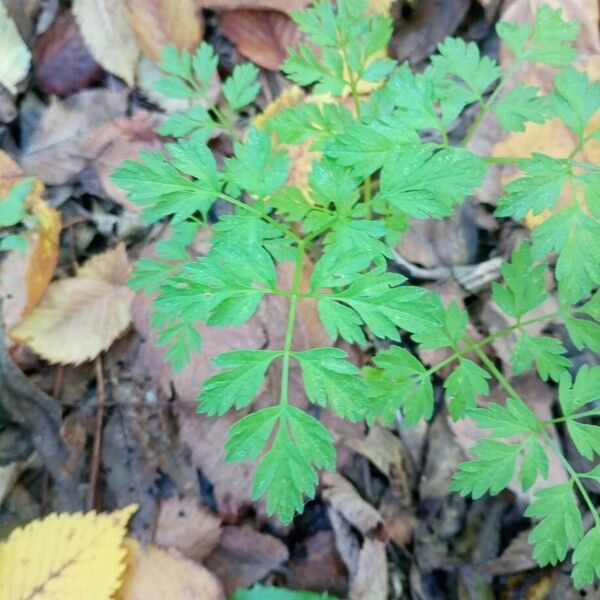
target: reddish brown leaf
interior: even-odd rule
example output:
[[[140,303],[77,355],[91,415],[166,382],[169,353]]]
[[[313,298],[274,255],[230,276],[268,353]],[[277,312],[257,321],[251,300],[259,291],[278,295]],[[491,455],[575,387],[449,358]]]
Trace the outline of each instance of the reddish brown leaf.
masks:
[[[287,48],[297,46],[302,37],[295,22],[286,14],[277,10],[259,10],[239,9],[224,13],[221,20],[221,28],[223,32],[236,46],[240,53],[262,67],[272,70],[278,70],[287,56]]]
[[[102,78],[104,72],[94,59],[84,43],[78,26],[73,15],[70,11],[61,11],[49,28],[35,39],[33,50],[33,61],[35,78],[39,87],[45,92],[60,95],[67,95],[88,87]]]

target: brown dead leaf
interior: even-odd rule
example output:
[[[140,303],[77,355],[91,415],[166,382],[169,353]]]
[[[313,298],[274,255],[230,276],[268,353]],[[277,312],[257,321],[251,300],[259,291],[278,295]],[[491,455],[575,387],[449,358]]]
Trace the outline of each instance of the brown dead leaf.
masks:
[[[123,0],[74,0],[72,9],[86,44],[94,57],[106,70],[122,78],[129,86],[133,86],[134,82],[135,67],[139,56],[139,49],[132,27],[131,16],[126,4]]]
[[[350,582],[349,600],[386,600],[388,597],[388,569],[385,545],[381,540],[366,539],[359,555],[357,570]]]
[[[121,600],[226,600],[220,582],[208,569],[187,559],[175,550],[164,550],[152,545],[143,547],[134,539],[126,539],[124,543],[127,550],[127,566],[123,579],[123,585],[114,598]]]
[[[314,0],[285,0],[285,3],[280,0],[196,0],[197,7],[217,10],[252,9],[268,9],[284,11],[290,13],[296,10],[300,10],[312,4]]]
[[[43,33],[36,37],[32,53],[35,78],[39,87],[47,93],[62,95],[67,95],[88,87],[100,80],[104,74],[103,70],[95,61],[86,46],[72,12],[61,10],[49,28]]]
[[[221,539],[215,550],[205,561],[206,566],[218,576],[223,583],[227,597],[240,587],[248,587],[260,580],[284,563],[288,558],[288,551],[285,545],[273,536],[259,532],[247,526],[242,527],[226,526],[222,529]]]
[[[240,54],[267,69],[277,71],[286,58],[288,48],[296,49],[303,37],[296,24],[288,15],[278,10],[254,10],[240,9],[226,12],[221,19],[221,30],[235,45]]]
[[[116,118],[124,116],[127,102],[127,95],[125,91],[114,91],[106,89],[94,89],[83,91],[73,95],[62,101],[52,98],[28,144],[23,150],[20,159],[20,164],[26,173],[34,174],[47,184],[60,185],[73,180],[83,170],[87,159],[86,147],[98,127]]]
[[[11,331],[12,338],[22,343],[26,343],[37,353],[50,362],[78,364],[96,357],[102,351],[108,349],[113,342],[127,327],[131,321],[130,309],[134,294],[126,285],[130,269],[124,245],[120,243],[117,247],[93,258],[80,269],[77,277],[69,278],[55,282],[49,286],[44,296],[33,312],[17,327]]]
[[[91,186],[94,191],[106,196],[123,207],[134,212],[140,212],[139,206],[129,201],[125,191],[114,183],[111,179],[112,171],[127,159],[135,159],[140,151],[145,150],[152,151],[161,147],[160,138],[154,131],[161,121],[160,115],[139,109],[130,117],[117,118],[100,126],[89,139],[85,146],[86,155],[90,161],[90,168],[88,173],[92,173],[100,187],[99,191],[95,190],[94,182],[87,177],[83,178],[85,187]]]
[[[10,330],[28,316],[40,300],[53,276],[58,258],[61,223],[60,213],[51,207],[42,197],[44,186],[41,181],[35,180],[32,190],[26,201],[27,211],[37,219],[36,227],[27,232],[27,249],[25,253],[15,250],[8,254],[0,267],[0,297],[3,301],[3,312],[6,328]],[[0,151],[0,197],[5,196],[15,183],[22,179],[22,170],[8,155]]]
[[[163,47],[169,44],[173,44],[182,50],[193,51],[199,44],[203,36],[203,23],[201,13],[197,10],[194,0],[125,0],[130,12],[134,32],[138,43],[145,55],[153,62],[158,62]]]
[[[221,536],[221,520],[203,506],[195,498],[181,498],[173,497],[161,503],[154,540],[155,544],[166,547],[173,547],[180,551],[189,558],[195,561],[201,561],[212,552],[217,545]]]

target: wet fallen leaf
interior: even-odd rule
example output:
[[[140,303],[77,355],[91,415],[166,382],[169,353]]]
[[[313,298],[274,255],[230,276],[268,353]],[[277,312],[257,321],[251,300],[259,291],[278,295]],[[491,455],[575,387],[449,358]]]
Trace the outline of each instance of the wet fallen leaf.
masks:
[[[203,506],[195,498],[181,498],[174,497],[162,502],[160,507],[154,541],[158,546],[174,547],[192,560],[201,561],[213,551],[219,542],[221,535],[221,520]]]
[[[9,16],[4,4],[0,3],[0,56],[2,56],[2,60],[0,64],[0,84],[4,85],[12,94],[16,93],[16,86],[28,73],[31,57],[31,55],[26,45],[22,39],[14,22]]]
[[[143,547],[134,539],[127,539],[124,544],[127,551],[127,568],[123,577],[123,585],[116,595],[116,600],[192,600],[226,600],[220,582],[208,569],[187,559],[175,550],[164,550],[151,545]]]
[[[59,185],[72,181],[83,169],[87,160],[86,146],[98,127],[125,114],[127,98],[126,92],[103,89],[83,90],[62,101],[52,97],[50,104],[43,113],[39,123],[21,154],[19,161],[24,171],[35,175],[48,184]]]
[[[277,568],[288,559],[288,551],[285,545],[273,536],[259,532],[247,526],[241,527],[227,526],[222,528],[222,534],[219,544],[210,556],[206,559],[205,563],[222,581],[228,596],[240,587],[248,587],[262,579],[273,570]]]
[[[125,2],[121,0],[74,0],[72,9],[77,21],[86,44],[97,61],[108,71],[122,78],[129,86],[133,86],[135,69],[139,54],[139,48],[133,31],[130,13]]]
[[[59,12],[52,24],[46,31],[35,38],[33,49],[33,62],[35,79],[39,87],[47,93],[62,95],[67,95],[88,87],[100,80],[103,75],[103,70],[94,59],[85,45],[78,26],[72,12],[64,10]]]
[[[159,60],[162,49],[165,45],[172,44],[183,50],[193,51],[203,38],[203,25],[201,13],[197,9],[193,0],[125,0],[130,12],[134,32],[138,43],[145,55],[155,63]]]
[[[225,12],[221,18],[221,28],[224,34],[233,42],[240,53],[262,67],[272,70],[277,71],[287,56],[288,48],[296,48],[303,37],[296,24],[288,15],[278,10],[258,10],[240,9]]]
[[[102,351],[108,349],[113,342],[127,327],[131,319],[130,309],[134,294],[126,285],[130,269],[124,245],[120,244],[115,248],[90,259],[80,268],[76,277],[64,279],[51,284],[35,309],[11,334],[14,339],[22,343],[26,343],[37,353],[51,363],[80,363],[93,358]]]

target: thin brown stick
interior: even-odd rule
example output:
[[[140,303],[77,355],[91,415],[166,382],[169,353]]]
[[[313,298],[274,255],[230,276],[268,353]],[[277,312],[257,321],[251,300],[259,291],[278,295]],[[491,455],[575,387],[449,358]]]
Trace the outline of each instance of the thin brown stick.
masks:
[[[101,356],[99,355],[95,361],[95,371],[98,401],[95,424],[94,442],[92,452],[92,456],[90,478],[88,494],[88,509],[93,510],[96,506],[96,494],[100,464],[100,460],[102,443],[102,428],[104,411],[106,400]]]

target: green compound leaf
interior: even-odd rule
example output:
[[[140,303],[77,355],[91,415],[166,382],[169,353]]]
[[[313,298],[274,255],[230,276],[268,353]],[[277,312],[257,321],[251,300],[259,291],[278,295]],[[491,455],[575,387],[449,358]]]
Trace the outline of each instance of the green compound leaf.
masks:
[[[157,290],[163,284],[165,280],[175,269],[171,264],[153,259],[144,258],[139,260],[135,263],[133,272],[128,282],[129,286],[136,291],[143,290],[149,294]]]
[[[315,348],[301,352],[295,352],[291,355],[300,363],[305,391],[310,401],[321,406],[328,406],[338,415],[351,421],[356,421],[364,417],[366,409],[366,384],[358,377],[359,369],[347,360],[347,353],[337,348]]]
[[[484,408],[478,408],[469,412],[479,428],[486,429],[491,429],[491,437],[512,437],[527,433],[534,433],[538,430],[539,424],[536,416],[522,400],[514,398],[508,398],[505,407],[496,403],[490,403]]]
[[[559,402],[562,410],[566,417],[573,415],[576,411],[592,401],[600,399],[600,366],[590,367],[586,364],[577,371],[574,381],[568,373],[563,374],[559,383]]]
[[[589,460],[593,460],[595,454],[600,454],[600,427],[595,425],[577,422],[573,419],[567,421],[567,429],[576,447],[580,454]]]
[[[489,395],[489,389],[487,381],[490,377],[487,372],[472,361],[468,359],[461,358],[458,365],[444,383],[444,387],[448,395],[449,403],[449,408],[451,416],[455,421],[463,417],[467,410],[475,408],[478,395]]]
[[[586,347],[590,348],[594,352],[600,352],[600,323],[589,320],[564,316],[564,323],[570,338],[574,345],[579,349]]]
[[[539,96],[539,88],[530,86],[519,83],[507,94],[491,106],[502,127],[506,130],[520,132],[525,130],[526,122],[543,123],[553,115],[548,97]]]
[[[560,194],[570,175],[570,167],[565,160],[553,158],[542,154],[534,153],[532,158],[520,163],[520,167],[526,175],[505,185],[506,196],[500,198],[495,215],[502,217],[512,217],[516,219],[521,219],[531,211],[535,216],[545,210],[555,208]]]
[[[530,489],[534,484],[540,475],[546,480],[548,476],[549,462],[546,451],[540,442],[534,436],[530,436],[525,447],[524,455],[519,474],[519,478],[523,491]]]
[[[241,350],[223,353],[211,359],[215,365],[226,370],[205,380],[198,396],[198,412],[207,414],[211,416],[224,414],[234,406],[238,410],[250,404],[262,386],[267,369],[273,360],[283,353],[279,351],[257,350]]]
[[[545,274],[547,266],[543,264],[535,265],[531,247],[527,242],[523,242],[511,255],[511,262],[502,262],[501,271],[504,281],[503,285],[496,283],[492,284],[493,299],[505,313],[516,318],[520,318],[527,313],[541,305],[548,297],[545,287]]]
[[[428,299],[426,289],[401,285],[406,280],[403,276],[385,271],[385,267],[376,267],[367,273],[356,276],[354,280],[345,290],[328,295],[321,295],[318,300],[318,310],[320,318],[328,334],[334,339],[340,334],[347,342],[365,343],[366,339],[359,324],[364,323],[377,337],[394,340],[400,340],[398,328],[413,332],[427,330],[437,324],[438,308]],[[323,282],[315,279],[313,274],[312,284],[314,289],[321,287]]]
[[[525,516],[541,519],[529,536],[528,541],[534,545],[533,556],[542,567],[550,564],[554,565],[565,558],[568,548],[576,545],[583,535],[583,530],[581,517],[573,490],[573,482],[568,482],[539,490],[535,494],[535,499],[526,510]]]
[[[572,362],[564,356],[568,352],[560,340],[543,336],[533,336],[523,333],[518,340],[511,358],[514,375],[518,375],[530,369],[534,361],[540,377],[545,381],[549,379],[558,382],[565,371],[572,366]]]
[[[451,215],[453,206],[462,202],[482,182],[486,172],[486,163],[480,158],[463,148],[446,148],[436,151],[434,145],[421,145],[399,156],[395,156],[384,164],[381,175],[379,195],[398,209],[415,218],[441,218]]]
[[[482,100],[483,95],[490,85],[500,77],[501,72],[498,63],[486,56],[481,56],[478,48],[474,42],[467,43],[463,40],[458,38],[446,38],[437,48],[438,54],[433,55],[431,59],[434,68],[459,78],[466,84],[471,95],[470,101],[473,102]]]
[[[214,122],[206,109],[200,106],[193,106],[181,112],[171,114],[160,126],[157,131],[164,136],[182,137],[198,131],[202,131],[208,140],[215,126]]]
[[[488,492],[493,495],[497,494],[509,484],[515,471],[517,457],[522,449],[520,444],[511,444],[489,439],[483,439],[470,450],[477,458],[461,463],[458,470],[453,477],[451,489],[458,492],[463,496],[470,495],[475,499],[479,498]]]
[[[255,460],[262,452],[274,428],[280,417],[281,410],[280,406],[273,406],[256,411],[245,416],[234,424],[228,431],[228,440],[225,445],[226,453],[226,462],[242,462],[246,460]]]
[[[435,300],[439,307],[439,311],[442,316],[442,322],[438,327],[430,329],[424,332],[413,334],[412,338],[415,342],[420,344],[422,348],[431,348],[435,349],[440,348],[449,347],[453,348],[464,338],[468,321],[468,315],[466,311],[459,308],[456,302],[452,300],[447,309],[444,309],[442,304],[438,297],[434,296]]]
[[[388,350],[380,352],[374,357],[373,362],[377,368],[369,367],[363,371],[363,375],[369,387],[369,402],[367,419],[370,424],[379,419],[388,424],[395,421],[397,409],[401,408],[407,426],[411,426],[417,423],[421,418],[430,419],[433,413],[434,401],[431,377],[421,362],[405,349],[395,346]]]
[[[570,67],[557,74],[554,81],[556,90],[551,97],[552,106],[555,113],[579,138],[583,137],[585,128],[591,117],[600,107],[600,81],[590,82],[586,74],[572,67]]]
[[[326,48],[323,51],[321,60],[318,59],[314,51],[304,44],[300,44],[298,51],[290,50],[288,57],[281,67],[283,72],[293,81],[302,86],[316,84],[313,90],[315,94],[331,94],[337,97],[341,94],[346,84],[344,76],[344,66],[342,58],[339,53]]]
[[[322,105],[314,103],[305,102],[296,106],[287,108],[275,115],[266,122],[265,127],[267,132],[276,134],[279,140],[284,143],[295,144],[302,144],[310,137],[312,141],[312,148],[321,149],[324,143],[334,136],[342,132],[347,125],[351,124],[353,120],[352,113],[342,105],[330,103]]]
[[[156,344],[167,348],[164,357],[170,364],[174,372],[180,372],[183,368],[191,359],[194,354],[201,350],[202,339],[194,324],[184,321],[180,321],[159,331]]]
[[[273,153],[271,136],[254,128],[250,128],[245,144],[234,142],[235,157],[225,160],[226,170],[225,174],[228,180],[233,186],[235,191],[243,189],[261,198],[267,196],[283,186],[288,176],[289,166],[289,161],[285,153],[281,152]]]
[[[546,5],[541,5],[536,12],[534,25],[503,22],[497,23],[496,30],[499,36],[509,47],[520,61],[533,61],[559,67],[568,65],[575,57],[576,51],[568,44],[576,39],[579,32],[579,24],[575,21],[564,22],[561,17],[561,11],[552,9]]]
[[[159,152],[139,152],[140,162],[127,160],[113,172],[111,179],[119,186],[128,192],[127,196],[129,200],[143,208],[143,217],[149,221],[155,221],[171,215],[174,223],[186,220],[196,212],[201,212],[205,218],[221,188],[214,158],[211,151],[204,145],[196,144],[186,140],[181,140],[176,144],[168,144],[167,148],[172,157],[170,162]]]
[[[236,111],[252,103],[256,98],[260,90],[260,85],[258,81],[259,70],[253,63],[246,63],[235,66],[231,76],[224,81],[223,88],[223,93],[232,111]]]
[[[572,559],[574,567],[571,575],[576,588],[581,588],[587,584],[592,584],[596,578],[600,578],[600,526],[595,525],[583,538],[578,544],[575,549]]]
[[[268,514],[276,513],[283,523],[289,523],[296,512],[302,511],[305,496],[310,498],[314,496],[318,479],[315,468],[333,469],[335,465],[335,450],[331,435],[321,423],[306,413],[292,406],[287,406],[273,444],[263,457],[255,473],[253,487],[253,498],[257,499],[266,493]]]
[[[0,199],[0,227],[11,227],[23,221],[26,216],[25,202],[33,189],[34,178],[26,178],[12,185],[7,195]]]

